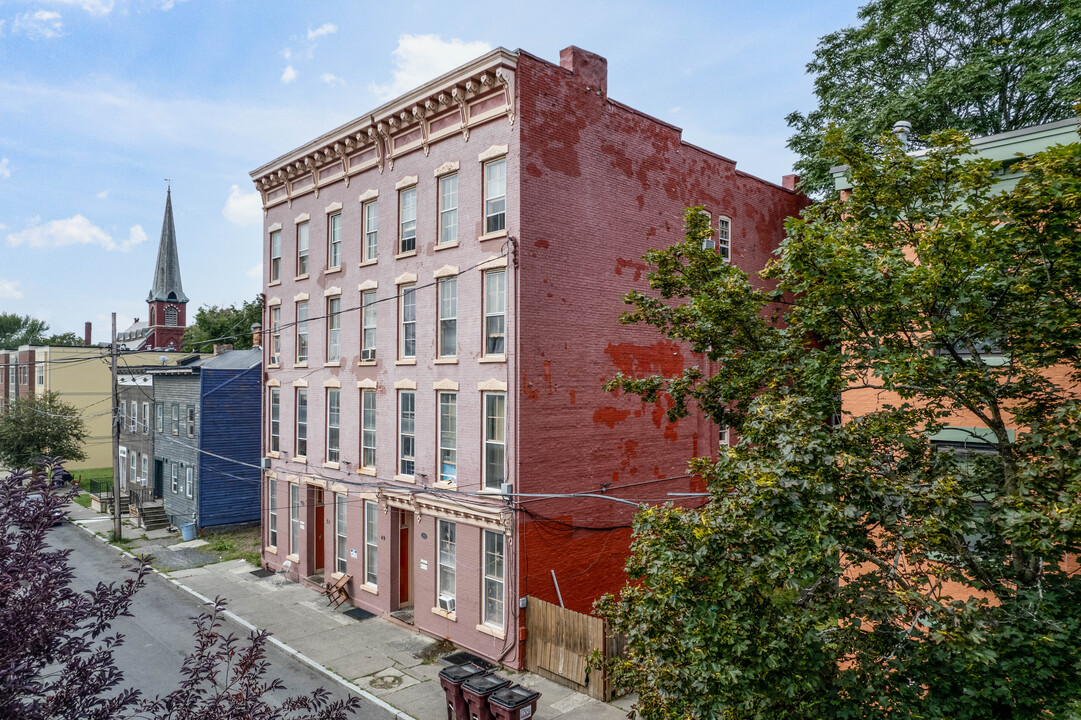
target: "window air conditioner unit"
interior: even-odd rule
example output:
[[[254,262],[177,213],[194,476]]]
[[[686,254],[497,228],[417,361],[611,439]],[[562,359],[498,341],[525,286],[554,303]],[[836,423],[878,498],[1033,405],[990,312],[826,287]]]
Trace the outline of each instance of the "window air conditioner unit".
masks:
[[[376,358],[376,348],[366,348],[362,349],[361,360],[366,362],[369,361],[374,361]]]
[[[438,598],[438,604],[440,609],[448,613],[452,613],[455,612],[455,598],[440,595]]]
[[[271,457],[262,457],[261,460],[261,468],[265,470],[269,470],[271,466]]]

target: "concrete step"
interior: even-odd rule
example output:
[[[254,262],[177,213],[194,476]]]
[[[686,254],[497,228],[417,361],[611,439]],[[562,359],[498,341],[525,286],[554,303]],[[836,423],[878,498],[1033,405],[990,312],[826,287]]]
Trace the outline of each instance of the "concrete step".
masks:
[[[142,509],[141,516],[145,529],[150,530],[154,530],[163,528],[169,525],[168,519],[162,506],[147,506]]]

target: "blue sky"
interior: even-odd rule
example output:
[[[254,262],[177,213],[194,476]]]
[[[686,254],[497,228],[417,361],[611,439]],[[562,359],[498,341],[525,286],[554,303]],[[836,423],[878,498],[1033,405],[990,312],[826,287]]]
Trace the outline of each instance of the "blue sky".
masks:
[[[557,63],[560,49],[573,43],[609,59],[609,96],[683,128],[683,139],[736,160],[739,168],[778,183],[795,159],[785,148],[788,112],[813,108],[812,79],[804,73],[820,35],[854,24],[859,2],[635,2],[310,2],[258,0],[0,0],[0,311],[34,315],[49,322],[52,332],[82,332],[84,321],[94,322],[94,342],[108,340],[110,312],[116,311],[121,330],[136,317],[143,318],[161,229],[167,177],[172,181],[174,212],[189,322],[200,305],[232,305],[260,292],[261,212],[248,173],[269,160],[494,47],[520,48]]]

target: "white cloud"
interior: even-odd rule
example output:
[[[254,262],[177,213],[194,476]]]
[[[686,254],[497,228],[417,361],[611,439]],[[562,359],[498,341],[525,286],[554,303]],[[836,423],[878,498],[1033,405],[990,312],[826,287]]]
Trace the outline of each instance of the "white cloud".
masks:
[[[245,274],[248,278],[261,279],[262,275],[263,266],[261,262],[248,269]]]
[[[491,45],[482,41],[466,42],[454,37],[447,42],[437,35],[404,35],[399,36],[398,46],[393,53],[396,66],[391,83],[383,85],[371,85],[370,89],[382,100],[387,100],[398,96],[445,72],[465,63],[491,50]]]
[[[324,83],[331,85],[339,84],[343,85],[345,84],[344,80],[331,73],[324,73],[320,76],[320,80]]]
[[[108,190],[103,190],[96,194],[97,199],[105,200],[108,198],[110,191]]]
[[[7,178],[11,178],[11,172],[9,164],[9,159],[5,157],[0,160],[0,176]]]
[[[37,225],[17,233],[8,235],[8,244],[14,247],[26,245],[32,248],[51,248],[75,245],[98,245],[108,251],[116,251],[127,252],[147,239],[147,235],[140,225],[135,225],[130,229],[128,238],[117,243],[110,235],[78,213],[69,219],[51,221],[42,225]]]
[[[307,39],[310,41],[314,40],[319,37],[336,33],[338,28],[337,26],[331,23],[326,23],[314,30],[309,29],[307,33]]]
[[[260,224],[263,218],[262,211],[262,200],[259,192],[243,193],[238,185],[231,185],[229,196],[225,205],[222,210],[222,214],[229,222],[242,227]]]
[[[18,300],[24,297],[23,293],[18,288],[20,281],[14,281],[0,278],[0,299],[9,300]]]
[[[285,48],[281,53],[281,54],[285,60],[290,61],[293,56],[293,51],[289,48]]]
[[[39,10],[32,13],[25,13],[16,17],[12,25],[13,34],[21,33],[31,38],[42,38],[49,39],[61,36],[63,25],[61,15],[56,12]]]
[[[53,3],[70,6],[76,6],[92,15],[104,16],[110,13],[113,9],[115,5],[114,0],[49,0]]]
[[[177,3],[181,2],[185,2],[187,0],[162,0],[159,7],[163,11],[168,11],[174,8]]]
[[[296,79],[298,75],[297,71],[291,65],[287,65],[282,74],[281,79],[282,83],[289,83]]]

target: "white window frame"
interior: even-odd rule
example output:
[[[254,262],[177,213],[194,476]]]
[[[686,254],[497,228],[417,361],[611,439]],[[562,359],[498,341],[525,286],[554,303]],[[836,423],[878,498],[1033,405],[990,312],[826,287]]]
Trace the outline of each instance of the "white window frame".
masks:
[[[309,303],[305,300],[296,302],[295,347],[296,364],[307,363],[309,355],[309,350],[308,313]]]
[[[150,402],[145,400],[142,404],[143,428],[144,434],[148,434],[150,430]]]
[[[269,365],[276,366],[280,365],[281,349],[281,308],[279,304],[270,308],[270,348]]]
[[[270,254],[269,283],[281,282],[281,260],[282,254],[281,231],[277,230],[270,233]]]
[[[374,362],[377,358],[376,340],[377,310],[376,290],[362,291],[362,307],[361,358],[361,362]]]
[[[268,536],[267,541],[269,546],[273,547],[277,547],[277,478],[271,477],[267,479],[268,486],[267,490],[268,504]]]
[[[44,387],[45,381],[44,379],[45,375],[45,362],[40,358],[35,361],[36,377],[36,385],[39,387]]]
[[[437,245],[445,245],[458,243],[458,173],[452,173],[439,177],[438,182],[439,223]]]
[[[326,462],[331,463],[338,463],[340,459],[341,404],[341,394],[339,388],[326,388]]]
[[[186,486],[186,498],[193,498],[194,488],[194,467],[189,465],[190,466],[186,466],[186,474],[185,478]]]
[[[372,389],[361,389],[361,467],[374,471],[376,466],[376,391]]]
[[[362,209],[364,228],[364,239],[362,251],[362,263],[375,262],[378,257],[378,200],[371,200],[363,204]]]
[[[196,419],[196,409],[194,405],[189,405],[187,408],[187,437],[191,438],[195,437]]]
[[[717,226],[716,230],[717,236],[718,251],[727,262],[731,262],[731,218],[722,215],[717,217]]]
[[[415,253],[417,249],[417,186],[413,186],[399,190],[399,234],[398,255]]]
[[[155,402],[155,431],[159,433],[164,433],[164,404],[161,402]]]
[[[268,394],[268,421],[269,434],[268,441],[268,451],[276,453],[280,451],[280,432],[281,412],[280,387],[270,387]]]
[[[300,523],[300,500],[299,485],[296,483],[289,483],[289,545],[288,552],[295,556],[299,555]]]
[[[482,591],[481,598],[483,624],[502,629],[504,625],[505,603],[505,539],[503,533],[484,529],[482,537]],[[492,572],[497,562],[499,573]]]
[[[177,402],[172,402],[172,435],[179,436],[180,424],[180,404]]]
[[[327,300],[326,333],[327,337],[326,362],[340,362],[341,356],[340,336],[341,324],[341,296],[331,296]]]
[[[439,392],[437,398],[437,439],[438,443],[437,456],[437,469],[439,481],[451,484],[457,484],[457,392]]]
[[[179,494],[178,471],[178,467],[176,462],[171,462],[171,489],[173,494]]]
[[[506,392],[485,392],[483,396],[483,450],[482,465],[484,488],[498,490],[506,479]],[[490,470],[494,465],[493,461],[498,459],[499,472],[494,477]]]
[[[296,265],[296,277],[304,277],[308,275],[310,258],[310,239],[309,222],[305,221],[297,224],[296,229],[297,242]]]
[[[133,451],[128,454],[129,462],[129,478],[128,476],[129,486],[133,486],[137,482],[138,476],[138,462],[137,458],[138,454]]]
[[[416,392],[411,390],[400,390],[398,400],[398,475],[405,477],[411,477],[415,476],[416,452]]]
[[[506,157],[484,162],[484,234],[490,234],[506,231],[506,187],[507,183],[506,166]]]
[[[374,501],[368,500],[364,502],[365,514],[365,551],[364,558],[365,584],[373,588],[378,587],[378,504]]]
[[[294,392],[295,410],[295,436],[294,453],[295,457],[306,457],[308,439],[307,435],[308,425],[308,408],[307,387],[297,387]]]
[[[137,433],[139,424],[138,416],[139,410],[137,401],[132,400],[130,404],[130,411],[128,417],[129,424],[128,425],[128,429],[130,433]]]
[[[118,417],[119,427],[122,429],[127,427],[127,402],[124,400],[120,400],[118,404]]]
[[[457,356],[457,321],[458,307],[457,276],[438,279],[437,310],[438,315],[437,324],[438,328],[437,349],[437,357],[442,358],[452,358]]]
[[[436,590],[438,607],[448,613],[455,611],[456,588],[456,523],[439,519],[437,531],[437,575]]]
[[[483,293],[483,307],[484,319],[482,356],[500,358],[506,356],[506,269],[486,271],[483,276],[484,280]],[[492,288],[496,277],[500,278],[500,287]],[[502,341],[498,352],[495,347],[497,339]]]
[[[711,250],[716,249],[716,238],[715,240],[712,220],[712,216],[710,212],[704,209],[698,212],[705,217],[709,231],[706,237],[702,241],[702,250]]]
[[[417,338],[416,334],[417,324],[416,284],[399,284],[399,359],[416,359]]]
[[[149,477],[149,456],[145,455],[140,455],[140,468],[141,474],[140,481],[143,486],[147,485]]]
[[[328,269],[336,269],[341,267],[341,211],[328,215],[328,224],[327,228],[328,242]]]
[[[346,493],[335,493],[335,570],[337,574],[344,574],[348,572],[347,557],[347,512],[348,498]]]
[[[718,428],[718,436],[719,446],[722,451],[730,446],[730,431],[728,425],[720,425]]]

